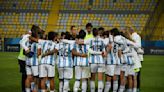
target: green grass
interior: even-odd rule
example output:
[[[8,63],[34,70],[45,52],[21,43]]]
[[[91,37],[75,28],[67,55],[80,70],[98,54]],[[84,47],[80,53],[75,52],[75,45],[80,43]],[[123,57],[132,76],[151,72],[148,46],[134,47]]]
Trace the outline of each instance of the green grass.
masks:
[[[163,92],[164,88],[164,56],[146,55],[145,54],[144,59],[142,71],[142,75],[141,73],[142,78],[141,87],[142,92]],[[18,53],[1,52],[0,55],[0,92],[21,92],[20,89],[20,81],[21,76],[19,72],[19,68],[17,59]],[[55,88],[58,89],[58,83],[57,74],[56,72],[55,83],[56,81],[55,86],[56,84]],[[72,89],[74,81],[75,80],[71,80],[71,89]]]

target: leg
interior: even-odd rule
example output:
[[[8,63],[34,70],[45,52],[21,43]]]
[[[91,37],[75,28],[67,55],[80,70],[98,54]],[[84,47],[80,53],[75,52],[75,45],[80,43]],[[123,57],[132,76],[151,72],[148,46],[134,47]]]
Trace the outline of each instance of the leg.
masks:
[[[64,80],[63,79],[59,79],[59,92],[63,92]]]
[[[133,78],[133,92],[137,92],[137,75],[134,75]]]
[[[104,92],[109,92],[111,87],[111,80],[112,78],[106,74],[106,81],[105,88]]]
[[[54,85],[54,77],[51,77],[49,78],[50,82],[50,92],[54,92],[54,88],[55,90]]]
[[[96,73],[91,73],[90,84],[90,90],[91,92],[95,92],[95,79]]]
[[[31,87],[32,76],[31,75],[27,75],[26,81],[25,82],[26,92],[30,92],[32,90],[30,89]]]
[[[123,71],[121,71],[120,76],[120,85],[119,92],[123,92],[125,88],[125,72]]]
[[[46,81],[46,77],[42,78],[41,79],[41,91],[44,92],[46,91],[46,86],[45,85]]]
[[[133,84],[132,75],[129,75],[128,78],[128,92],[132,92]]]
[[[74,89],[73,87],[74,92],[78,92],[78,90],[80,86],[80,80],[77,80],[77,78],[74,84]]]
[[[82,79],[82,92],[87,92],[87,79]]]
[[[118,88],[118,78],[117,77],[119,76],[115,75],[113,77],[113,92],[117,92]]]
[[[104,85],[103,80],[103,72],[99,72],[98,75],[98,92],[103,92]]]

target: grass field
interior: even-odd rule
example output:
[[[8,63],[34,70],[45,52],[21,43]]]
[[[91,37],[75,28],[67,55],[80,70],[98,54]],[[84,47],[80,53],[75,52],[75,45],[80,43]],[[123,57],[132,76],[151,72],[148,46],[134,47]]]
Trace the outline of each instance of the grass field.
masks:
[[[141,87],[141,91],[144,92],[164,92],[164,56],[146,55],[145,54],[144,59],[143,66],[141,74],[142,78]],[[1,52],[0,55],[0,92],[21,92],[20,89],[20,79],[21,77],[19,72],[19,68],[17,60],[18,53]],[[57,76],[55,79],[56,83],[56,87],[54,88],[58,89],[58,81]],[[73,87],[74,80],[71,80],[71,87]]]

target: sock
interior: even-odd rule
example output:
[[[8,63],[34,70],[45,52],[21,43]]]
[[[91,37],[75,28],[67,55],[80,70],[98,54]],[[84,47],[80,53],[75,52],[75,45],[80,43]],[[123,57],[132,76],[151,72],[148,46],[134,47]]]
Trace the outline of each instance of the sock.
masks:
[[[47,89],[50,89],[50,81],[48,79],[46,82]]]
[[[109,92],[111,87],[111,82],[110,81],[106,81],[106,83],[105,87],[104,92]]]
[[[31,82],[31,90],[34,90],[35,86],[35,83],[33,82]]]
[[[46,90],[44,89],[42,89],[41,92],[46,92]]]
[[[30,92],[31,91],[30,88],[25,88],[26,92]]]
[[[52,89],[50,92],[54,92]]]
[[[59,92],[63,92],[63,81],[60,81],[59,86]]]
[[[103,92],[104,85],[102,80],[99,80],[98,83],[98,92]]]
[[[87,90],[87,80],[82,80],[82,92],[86,92]]]
[[[133,88],[133,92],[137,92],[137,88]]]
[[[129,88],[127,92],[132,92],[132,91],[131,87],[130,90]]]
[[[113,84],[113,92],[117,92],[118,88],[118,81],[114,81]]]
[[[125,86],[124,85],[120,85],[119,92],[124,92]]]
[[[95,92],[95,81],[92,81],[91,79],[90,84],[90,90],[91,92]]]
[[[78,90],[80,86],[80,80],[76,80],[74,84],[74,89],[73,87],[74,92],[78,92]]]
[[[64,79],[64,81],[63,92],[67,92],[69,89],[69,80],[68,79]]]

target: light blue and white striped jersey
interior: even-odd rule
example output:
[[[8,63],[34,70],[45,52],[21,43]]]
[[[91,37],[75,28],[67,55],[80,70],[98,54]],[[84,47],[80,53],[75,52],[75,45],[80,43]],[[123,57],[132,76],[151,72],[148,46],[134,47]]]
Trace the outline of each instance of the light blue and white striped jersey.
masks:
[[[107,64],[112,64],[110,65],[115,64],[121,65],[119,64],[121,64],[121,60],[118,56],[118,50],[121,49],[121,45],[119,43],[115,42],[114,41],[116,39],[117,39],[117,35],[116,37],[115,36],[112,43],[111,41],[110,43],[112,46],[111,50],[108,54],[107,59]],[[112,40],[111,37],[110,39]]]
[[[38,65],[37,50],[38,48],[38,43],[33,42],[31,46],[31,51],[35,53],[34,54],[30,59],[30,63],[32,63],[30,65],[34,66]]]
[[[127,48],[130,50],[127,52],[127,64],[129,65],[133,65],[134,63],[134,56],[132,50],[133,48],[134,50],[133,46],[129,46],[128,44]]]
[[[32,44],[28,41],[24,43],[24,47],[25,46],[30,50],[31,50],[31,46]],[[32,66],[30,65],[32,65],[31,62],[31,58],[30,58],[26,56],[26,65]]]
[[[103,39],[99,37],[95,37],[97,38],[91,38],[89,41],[89,48],[93,50],[94,51],[103,52],[104,51],[105,53],[105,44]],[[92,64],[96,63],[105,64],[105,61],[102,55],[91,54],[89,57],[91,59],[89,59]]]
[[[122,42],[124,44],[120,44],[122,52],[126,52],[127,46],[127,41],[125,37],[121,36]],[[126,64],[127,62],[127,53],[123,53],[121,57],[121,64]],[[121,43],[121,42],[120,41],[120,43]]]
[[[56,45],[55,42],[48,40],[41,40],[40,39],[38,48],[41,48],[41,53],[43,54],[49,51],[50,51],[54,50]],[[44,64],[55,65],[55,54],[51,55],[49,55],[42,58],[41,59],[40,64]]]
[[[75,56],[74,59],[74,65],[77,66],[89,66],[89,61],[88,57],[86,58],[87,57],[83,57]],[[88,54],[89,46],[90,45],[83,44],[85,45],[75,44],[74,43],[74,48],[77,52],[82,53]]]
[[[60,67],[73,67],[72,53],[73,45],[74,44],[63,43],[65,42],[59,42],[56,46],[55,48],[58,50],[58,62],[57,66]]]

